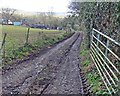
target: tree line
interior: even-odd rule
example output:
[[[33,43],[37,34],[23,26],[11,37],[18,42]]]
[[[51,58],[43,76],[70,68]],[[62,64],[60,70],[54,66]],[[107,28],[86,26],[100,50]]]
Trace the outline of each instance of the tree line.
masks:
[[[5,19],[7,21],[7,25],[9,20],[13,22],[21,22],[21,20],[26,20],[27,23],[32,24],[41,24],[53,26],[61,26],[62,18],[56,17],[54,12],[37,12],[34,14],[29,15],[25,15],[21,13],[19,13],[17,9],[9,8],[2,8],[1,11],[2,19]]]
[[[118,42],[120,42],[120,2],[74,2],[74,0],[71,0],[71,2],[69,6],[69,11],[70,15],[66,18],[65,19],[66,24],[64,23],[66,27],[68,24],[74,29],[76,29],[76,25],[75,27],[76,23],[79,27],[84,25],[87,31],[86,32],[89,40],[90,38],[90,33],[92,29],[93,28],[94,28],[102,32],[112,38]],[[80,30],[79,28],[78,30]]]

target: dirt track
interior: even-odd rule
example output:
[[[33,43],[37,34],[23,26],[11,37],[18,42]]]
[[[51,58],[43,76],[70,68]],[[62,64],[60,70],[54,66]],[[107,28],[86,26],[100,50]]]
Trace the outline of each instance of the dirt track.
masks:
[[[79,67],[80,60],[79,58],[80,44],[82,40],[82,34],[78,33],[75,33],[73,36],[57,45],[53,48],[44,54],[37,57],[32,60],[29,60],[27,61],[12,67],[8,70],[6,71],[3,70],[2,85],[2,90],[3,94],[11,93],[14,94],[57,94],[84,94],[83,84],[82,83],[82,79],[80,75],[80,65]]]

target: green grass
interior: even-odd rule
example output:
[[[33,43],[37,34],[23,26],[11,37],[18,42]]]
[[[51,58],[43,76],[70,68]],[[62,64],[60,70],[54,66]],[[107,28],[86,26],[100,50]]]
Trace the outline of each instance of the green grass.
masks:
[[[6,34],[7,32],[7,36],[6,41],[7,41],[6,46],[7,49],[11,49],[11,48],[14,44],[15,48],[20,46],[23,45],[24,45],[26,38],[27,28],[26,27],[16,26],[3,25],[2,28],[3,36],[5,32]],[[39,32],[44,32],[43,36],[45,33],[46,36],[51,37],[59,35],[62,33],[64,33],[64,31],[52,30],[44,30],[31,28],[30,31],[29,39],[29,43],[33,43],[37,40],[38,40],[39,37],[40,39]]]
[[[41,48],[46,45],[50,45],[62,39],[69,34],[62,30],[43,30],[35,28],[30,28],[28,43],[30,44],[26,45],[25,44],[26,40],[26,36],[28,28],[26,27],[19,26],[3,25],[4,26],[0,26],[1,29],[2,27],[2,37],[4,37],[4,34],[7,33],[7,35],[5,45],[5,53],[6,53],[5,55],[6,59],[5,59],[8,63],[8,61],[12,61],[14,59],[21,58],[27,55],[31,52],[37,49],[37,48]]]
[[[89,84],[92,86],[92,92],[95,94],[107,94],[107,91],[103,82],[102,81],[102,80],[94,64],[92,61],[92,60],[89,54],[90,54],[90,50],[88,49],[87,48],[87,42],[86,44],[87,40],[83,40],[82,44],[81,45],[80,55],[81,59],[81,63],[83,67],[83,73],[84,71]]]

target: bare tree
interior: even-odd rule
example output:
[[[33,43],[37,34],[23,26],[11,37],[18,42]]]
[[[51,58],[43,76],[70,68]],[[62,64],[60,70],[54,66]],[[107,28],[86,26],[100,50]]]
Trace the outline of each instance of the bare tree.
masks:
[[[16,9],[8,8],[2,8],[2,18],[5,19],[6,19],[8,25],[8,20],[10,20],[10,19],[13,15],[15,13]]]

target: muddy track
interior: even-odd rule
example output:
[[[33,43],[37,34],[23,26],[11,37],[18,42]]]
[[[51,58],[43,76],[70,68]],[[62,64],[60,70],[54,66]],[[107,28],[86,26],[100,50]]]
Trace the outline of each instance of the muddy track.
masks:
[[[79,64],[80,63],[79,54],[80,44],[82,40],[82,35],[79,33],[75,33],[73,36],[59,44],[44,54],[33,59],[34,60],[29,60],[20,64],[16,66],[5,72],[2,78],[2,90],[3,94],[9,94],[7,93],[16,94],[59,94],[85,94],[83,83],[84,80],[82,79],[84,76],[81,77],[80,72],[81,72]],[[3,72],[5,70],[4,68]]]

